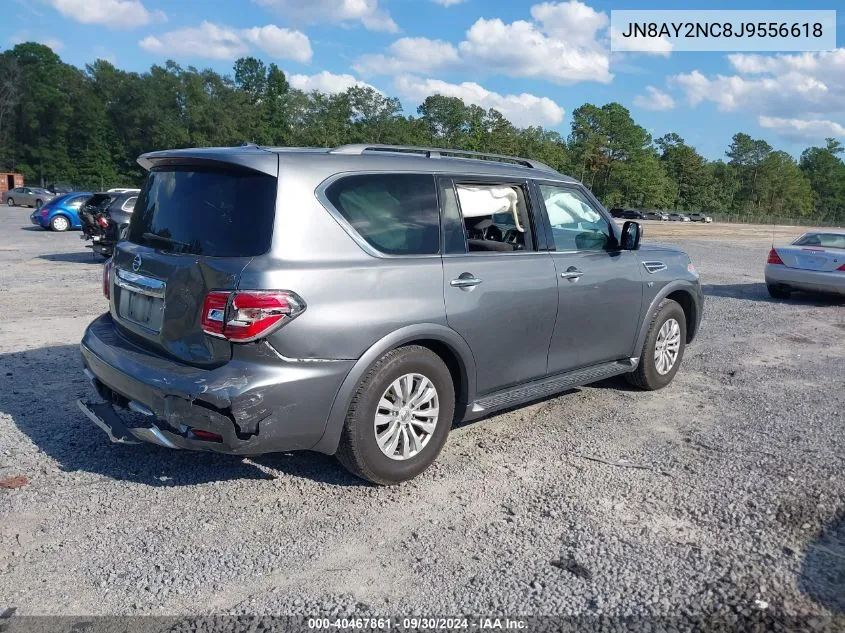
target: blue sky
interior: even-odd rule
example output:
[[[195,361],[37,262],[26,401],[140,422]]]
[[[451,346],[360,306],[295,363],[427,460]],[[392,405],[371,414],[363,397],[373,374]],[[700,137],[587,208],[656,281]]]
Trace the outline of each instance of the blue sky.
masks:
[[[745,131],[797,156],[808,144],[822,144],[827,135],[845,139],[845,12],[838,16],[837,50],[819,53],[610,53],[607,39],[611,9],[674,9],[678,3],[665,0],[636,1],[401,0],[1,0],[6,9],[0,28],[2,47],[34,39],[50,45],[65,61],[81,67],[101,56],[123,69],[142,71],[169,58],[181,64],[230,72],[234,58],[249,54],[280,65],[296,88],[340,91],[355,82],[365,83],[400,99],[410,113],[425,95],[440,92],[500,110],[517,125],[537,124],[568,134],[572,110],[586,102],[599,105],[616,100],[630,109],[633,117],[656,137],[674,130],[709,158],[722,158],[734,132]],[[704,9],[832,9],[836,2],[767,0],[741,3],[712,0],[697,6]]]

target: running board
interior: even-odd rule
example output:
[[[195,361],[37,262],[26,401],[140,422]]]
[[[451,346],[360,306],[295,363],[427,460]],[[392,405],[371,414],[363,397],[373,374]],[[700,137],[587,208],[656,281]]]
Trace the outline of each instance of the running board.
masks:
[[[471,411],[475,413],[500,409],[512,406],[618,375],[632,372],[637,366],[640,358],[631,358],[625,360],[609,362],[566,373],[558,374],[498,391],[479,398],[472,404]]]

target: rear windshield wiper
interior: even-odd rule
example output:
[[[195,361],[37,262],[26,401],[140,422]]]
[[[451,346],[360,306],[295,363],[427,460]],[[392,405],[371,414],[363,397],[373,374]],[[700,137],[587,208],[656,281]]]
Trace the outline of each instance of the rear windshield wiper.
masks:
[[[183,248],[191,247],[191,244],[183,242],[164,236],[159,235],[154,233],[146,232],[142,234],[143,239],[159,241],[170,245],[174,245]]]

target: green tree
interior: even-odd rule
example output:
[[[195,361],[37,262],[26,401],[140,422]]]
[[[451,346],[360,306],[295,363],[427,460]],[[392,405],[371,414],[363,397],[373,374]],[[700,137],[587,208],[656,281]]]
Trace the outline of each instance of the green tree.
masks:
[[[807,149],[802,153],[800,161],[800,168],[808,179],[813,191],[813,202],[815,213],[820,220],[826,220],[845,219],[845,164],[839,155],[843,153],[843,146],[837,139],[827,138],[825,147],[812,147]]]

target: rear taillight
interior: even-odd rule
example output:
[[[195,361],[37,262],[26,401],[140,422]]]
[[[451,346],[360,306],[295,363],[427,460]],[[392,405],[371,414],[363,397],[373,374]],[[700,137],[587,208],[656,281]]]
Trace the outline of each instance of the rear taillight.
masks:
[[[107,229],[109,225],[108,221],[105,217],[101,216],[97,219],[97,224],[103,229]]]
[[[838,271],[845,272],[845,264],[843,264],[843,265],[836,269]]]
[[[303,300],[291,291],[212,291],[205,298],[202,316],[202,328],[205,333],[237,342],[248,342],[261,338],[304,312],[306,305]]]
[[[43,216],[44,216],[48,215],[49,211],[49,209],[47,208],[42,208],[40,211],[40,215]]]
[[[784,265],[784,263],[775,249],[771,248],[768,256],[767,263],[768,264]]]
[[[104,264],[103,269],[102,284],[102,288],[103,294],[106,299],[110,299],[110,278],[112,266],[112,260],[110,257]]]

